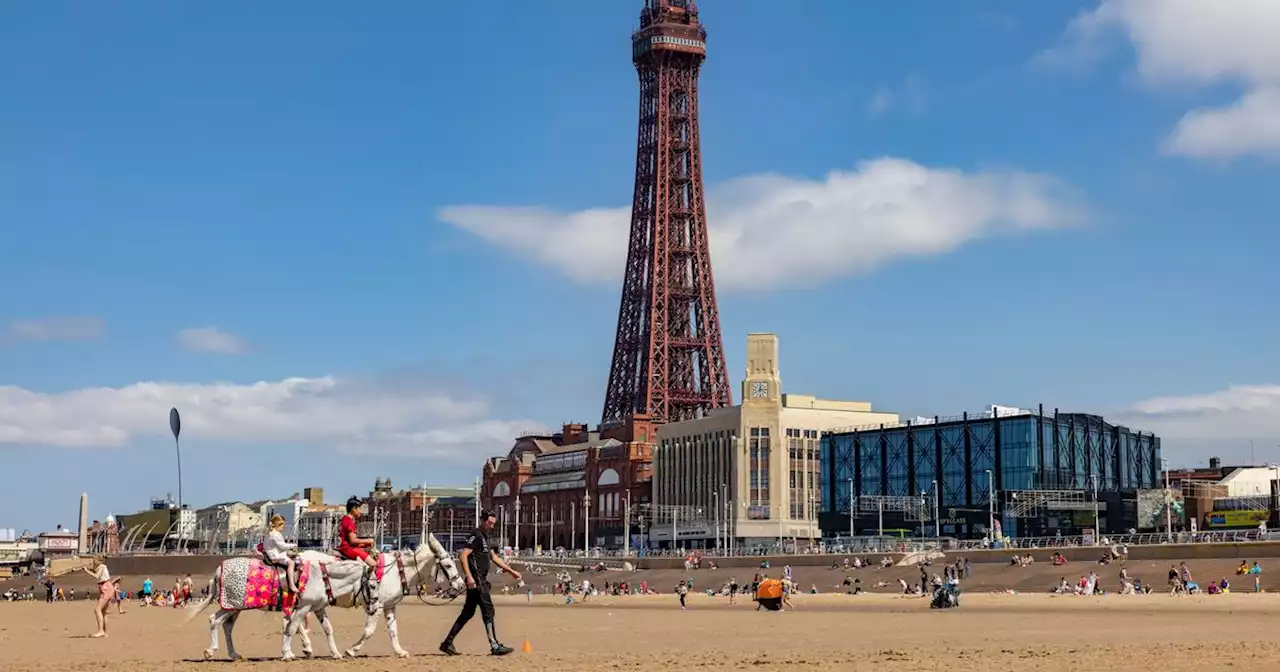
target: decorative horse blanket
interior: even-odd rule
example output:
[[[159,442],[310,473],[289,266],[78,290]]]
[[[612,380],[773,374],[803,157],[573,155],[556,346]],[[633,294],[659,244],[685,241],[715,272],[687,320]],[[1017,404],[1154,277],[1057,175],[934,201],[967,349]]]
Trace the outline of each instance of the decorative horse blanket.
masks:
[[[297,596],[282,587],[281,581],[283,569],[253,558],[232,558],[221,562],[221,577],[218,598],[220,608],[230,610],[279,609],[287,616],[291,616]],[[310,562],[303,562],[296,568],[299,591],[305,591],[309,577]]]

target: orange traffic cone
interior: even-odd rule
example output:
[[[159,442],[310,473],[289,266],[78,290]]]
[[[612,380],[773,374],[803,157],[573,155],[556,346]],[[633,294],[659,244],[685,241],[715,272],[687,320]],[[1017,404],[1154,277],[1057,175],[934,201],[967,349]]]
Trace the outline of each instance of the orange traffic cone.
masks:
[[[533,653],[533,648],[527,636],[520,650],[524,653]]]

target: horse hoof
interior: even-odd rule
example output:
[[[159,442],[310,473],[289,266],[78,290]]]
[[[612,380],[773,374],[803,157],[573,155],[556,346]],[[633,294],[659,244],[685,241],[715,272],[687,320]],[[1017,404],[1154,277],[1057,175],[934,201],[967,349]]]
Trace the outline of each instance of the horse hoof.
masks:
[[[395,652],[396,657],[404,659],[411,657],[411,653],[402,650]]]
[[[333,660],[341,660],[343,659],[343,655],[341,652],[337,652],[332,655]]]
[[[349,649],[345,651],[345,655],[350,658],[354,658],[357,657],[358,653],[355,649]]]
[[[304,650],[303,652],[303,656],[308,659],[312,659],[315,655],[314,651],[308,650]]]
[[[208,661],[212,660],[214,652],[211,650],[207,649],[203,651],[203,656],[204,660]]]
[[[296,659],[296,656],[294,654],[290,653],[291,654],[283,655],[281,660],[286,661],[291,661]]]

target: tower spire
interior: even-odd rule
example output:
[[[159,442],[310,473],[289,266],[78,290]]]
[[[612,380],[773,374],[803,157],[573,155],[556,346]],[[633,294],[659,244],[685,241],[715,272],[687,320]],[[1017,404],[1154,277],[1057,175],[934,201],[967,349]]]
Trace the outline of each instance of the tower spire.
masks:
[[[645,0],[639,28],[632,37],[632,56],[640,81],[639,123],[630,238],[616,337],[602,420],[607,425],[624,422],[629,415],[647,414],[657,423],[691,419],[732,403],[711,268],[702,180],[698,112],[698,75],[706,54],[706,33],[692,0]]]

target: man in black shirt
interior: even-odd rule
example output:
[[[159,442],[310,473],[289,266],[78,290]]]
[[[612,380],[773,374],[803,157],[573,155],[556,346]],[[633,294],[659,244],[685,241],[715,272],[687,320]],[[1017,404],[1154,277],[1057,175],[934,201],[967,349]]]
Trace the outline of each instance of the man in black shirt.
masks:
[[[452,642],[479,608],[493,655],[507,655],[513,650],[497,640],[494,619],[494,608],[490,593],[488,574],[492,563],[509,573],[517,581],[521,580],[521,574],[510,567],[490,546],[488,536],[495,526],[497,516],[489,511],[481,514],[481,526],[471,535],[459,556],[467,587],[466,600],[462,610],[439,650],[447,655],[459,655]]]

